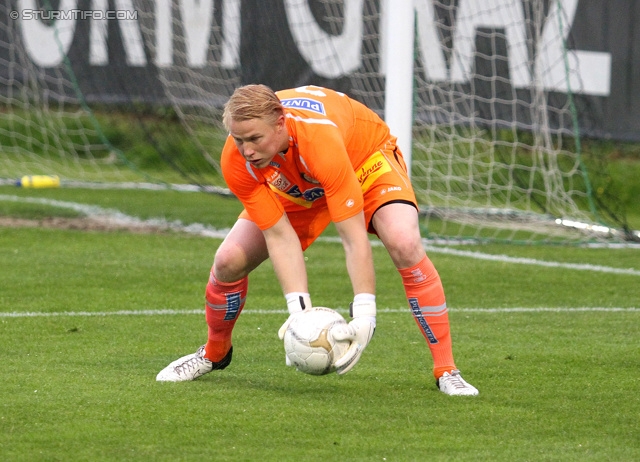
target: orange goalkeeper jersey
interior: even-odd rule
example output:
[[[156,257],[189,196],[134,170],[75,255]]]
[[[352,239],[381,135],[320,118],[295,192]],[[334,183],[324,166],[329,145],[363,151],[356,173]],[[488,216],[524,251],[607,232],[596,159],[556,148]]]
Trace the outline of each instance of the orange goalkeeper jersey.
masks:
[[[375,172],[382,163],[377,163],[375,158],[377,151],[395,143],[396,139],[390,135],[388,127],[377,114],[362,104],[343,94],[321,87],[307,86],[276,92],[285,109],[285,116],[289,137],[289,147],[286,153],[276,155],[268,167],[258,169],[245,160],[238,150],[232,137],[228,137],[222,152],[221,162],[223,175],[230,189],[239,199],[252,220],[263,230],[273,226],[282,216],[284,212],[292,212],[317,207],[328,207],[332,221],[338,222],[356,215],[363,209],[363,191],[380,172]]]

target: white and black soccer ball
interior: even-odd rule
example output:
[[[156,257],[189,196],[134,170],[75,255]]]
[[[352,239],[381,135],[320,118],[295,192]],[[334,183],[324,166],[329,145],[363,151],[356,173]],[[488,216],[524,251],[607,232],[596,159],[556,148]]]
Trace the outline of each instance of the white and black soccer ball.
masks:
[[[313,375],[324,375],[335,371],[334,362],[344,354],[350,345],[350,341],[336,341],[327,333],[335,324],[346,324],[346,320],[335,310],[324,307],[315,307],[303,311],[293,319],[284,335],[284,346],[288,361],[299,371]]]

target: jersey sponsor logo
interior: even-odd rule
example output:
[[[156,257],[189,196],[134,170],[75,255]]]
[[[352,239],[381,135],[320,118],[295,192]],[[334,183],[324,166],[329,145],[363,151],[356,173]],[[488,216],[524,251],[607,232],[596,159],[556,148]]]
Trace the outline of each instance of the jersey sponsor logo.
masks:
[[[284,175],[279,172],[272,177],[268,180],[271,185],[281,191],[285,191],[290,188],[292,184]]]
[[[315,187],[308,189],[304,191],[301,191],[298,185],[294,185],[293,187],[284,192],[293,198],[301,198],[308,202],[312,202],[319,199],[325,195],[324,189],[321,187]]]
[[[290,108],[294,108],[306,110],[323,115],[326,115],[324,104],[318,101],[308,98],[288,98],[280,101],[284,107]]]
[[[367,159],[367,160],[356,172],[357,177],[363,192],[364,192],[383,174],[391,171],[391,167],[386,159],[380,151],[378,151]]]
[[[283,192],[294,198],[298,198],[302,197],[302,194],[300,190],[298,185],[293,185],[291,188]]]
[[[303,192],[303,197],[307,200],[311,202],[321,198],[325,195],[324,189],[320,187],[316,187],[307,190]]]
[[[306,208],[312,208],[313,202],[325,196],[324,188],[319,187],[315,187],[301,192],[298,185],[294,185],[289,189],[285,191],[278,190],[272,183],[268,183],[271,189],[280,196],[296,204]]]
[[[320,182],[305,173],[301,172],[300,174],[303,179],[307,182],[313,184],[320,184]]]

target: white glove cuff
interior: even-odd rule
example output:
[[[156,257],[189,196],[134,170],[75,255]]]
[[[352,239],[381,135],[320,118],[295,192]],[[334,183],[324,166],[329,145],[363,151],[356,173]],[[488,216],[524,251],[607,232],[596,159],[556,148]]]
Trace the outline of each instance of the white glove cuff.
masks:
[[[361,317],[366,316],[375,318],[376,314],[376,307],[375,294],[362,293],[354,296],[354,301],[351,305],[350,310],[350,314],[352,318]]]
[[[289,314],[293,314],[301,311],[305,309],[310,309],[312,306],[309,293],[295,292],[285,294],[286,301]]]

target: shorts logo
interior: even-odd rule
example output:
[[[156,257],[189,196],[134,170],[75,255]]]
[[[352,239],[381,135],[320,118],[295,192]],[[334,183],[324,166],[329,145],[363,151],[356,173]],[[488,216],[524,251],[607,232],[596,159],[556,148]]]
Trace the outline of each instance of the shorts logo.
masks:
[[[282,106],[289,108],[294,108],[306,110],[317,113],[322,115],[326,115],[324,104],[318,101],[312,99],[306,98],[290,98],[281,100]]]
[[[390,187],[386,189],[381,190],[380,193],[382,195],[386,194],[388,192],[398,191],[402,191],[402,188],[398,186],[393,186],[395,187]]]
[[[383,174],[391,171],[391,167],[386,159],[379,150],[370,157],[367,160],[356,172],[357,177],[363,192],[369,189],[370,186]]]

